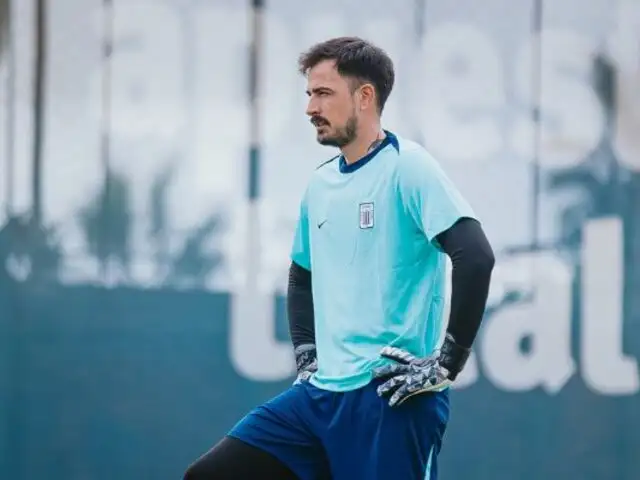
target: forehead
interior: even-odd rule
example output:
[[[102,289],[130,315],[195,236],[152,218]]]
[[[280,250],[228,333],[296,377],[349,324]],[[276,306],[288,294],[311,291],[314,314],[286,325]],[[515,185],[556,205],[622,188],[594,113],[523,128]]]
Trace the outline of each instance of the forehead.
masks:
[[[335,65],[335,61],[331,60],[325,60],[320,62],[310,69],[309,70],[307,76],[307,81],[309,89],[324,87],[328,87],[336,89],[347,85],[347,80],[340,75]]]

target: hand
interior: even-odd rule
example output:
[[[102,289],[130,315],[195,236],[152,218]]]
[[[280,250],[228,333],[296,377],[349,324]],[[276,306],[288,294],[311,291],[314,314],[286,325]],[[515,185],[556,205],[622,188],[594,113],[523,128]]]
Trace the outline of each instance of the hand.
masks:
[[[382,397],[390,395],[389,403],[391,407],[399,405],[412,396],[420,393],[441,391],[449,387],[452,383],[449,372],[440,364],[438,355],[424,358],[419,358],[400,348],[386,346],[381,351],[381,356],[398,362],[374,370],[374,378],[386,380],[377,390],[378,395]]]
[[[317,370],[316,346],[312,344],[304,344],[295,348],[294,353],[296,360],[297,377],[294,382],[294,385],[308,380]]]

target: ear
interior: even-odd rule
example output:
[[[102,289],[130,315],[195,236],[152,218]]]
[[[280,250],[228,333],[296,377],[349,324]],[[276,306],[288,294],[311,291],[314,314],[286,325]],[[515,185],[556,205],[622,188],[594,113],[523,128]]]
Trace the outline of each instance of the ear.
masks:
[[[375,88],[370,83],[364,83],[360,88],[360,106],[361,110],[366,110],[371,108],[375,108],[376,96]]]

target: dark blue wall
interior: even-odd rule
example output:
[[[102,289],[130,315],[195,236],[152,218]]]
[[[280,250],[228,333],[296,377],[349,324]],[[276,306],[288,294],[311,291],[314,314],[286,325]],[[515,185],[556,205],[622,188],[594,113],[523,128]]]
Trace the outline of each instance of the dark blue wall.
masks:
[[[148,291],[120,288],[38,286],[29,282],[18,285],[5,279],[0,288],[0,322],[3,359],[0,377],[2,414],[1,479],[103,479],[178,478],[187,463],[219,438],[247,409],[287,387],[289,381],[263,384],[248,381],[235,374],[228,355],[229,297],[202,292]],[[607,397],[590,392],[576,375],[562,391],[554,396],[541,391],[519,394],[501,391],[482,378],[472,386],[453,394],[453,414],[442,456],[442,479],[507,479],[575,478],[586,479],[637,479],[637,456],[640,451],[640,397]],[[640,324],[627,325],[633,355],[640,356]]]

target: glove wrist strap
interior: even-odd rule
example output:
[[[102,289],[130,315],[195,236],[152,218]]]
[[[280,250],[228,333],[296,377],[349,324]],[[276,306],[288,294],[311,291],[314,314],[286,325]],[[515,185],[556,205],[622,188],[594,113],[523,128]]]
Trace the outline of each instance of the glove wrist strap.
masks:
[[[457,344],[451,334],[447,333],[441,349],[438,361],[440,365],[446,369],[449,373],[448,377],[452,382],[462,370],[471,353],[471,349],[463,347]]]
[[[297,346],[294,350],[294,354],[296,362],[296,368],[297,372],[301,372],[307,368],[313,363],[316,358],[316,346],[313,344],[305,344]]]

